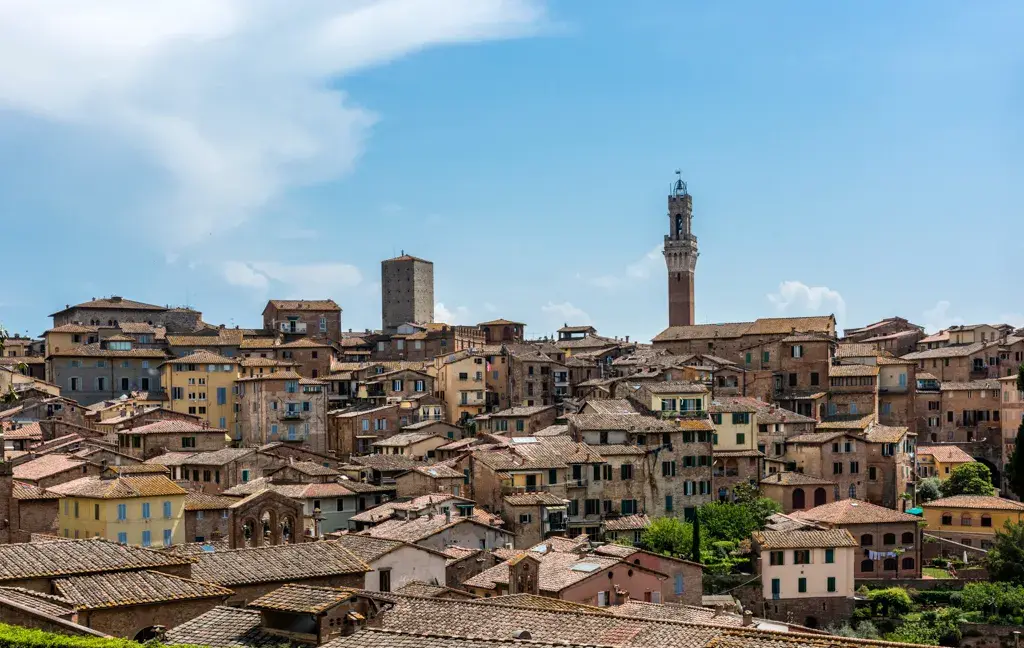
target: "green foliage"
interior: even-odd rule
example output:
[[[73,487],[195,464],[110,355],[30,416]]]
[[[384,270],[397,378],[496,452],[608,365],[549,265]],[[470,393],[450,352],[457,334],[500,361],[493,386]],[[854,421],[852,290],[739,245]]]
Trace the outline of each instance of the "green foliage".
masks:
[[[941,496],[940,485],[940,480],[936,477],[931,477],[920,480],[917,485],[917,490],[918,504],[923,504],[937,499]]]
[[[1021,364],[1018,369],[1017,384],[1017,390],[1023,392],[1024,392],[1024,364]]]
[[[701,521],[699,515],[695,515],[693,522],[693,530],[691,534],[691,560],[695,562],[702,563],[701,540]]]
[[[701,526],[711,539],[736,542],[750,537],[752,533],[759,529],[759,522],[748,506],[730,503],[714,502],[701,506],[697,512],[697,517]]]
[[[958,495],[991,495],[996,491],[992,485],[991,472],[988,467],[979,462],[971,462],[956,467],[952,472],[949,478],[940,484],[940,491],[943,497],[948,497]]]
[[[163,644],[150,643],[142,644],[132,641],[120,639],[107,639],[94,637],[72,636],[50,633],[38,630],[4,624],[0,624],[0,648],[151,648],[159,648]],[[183,646],[178,648],[187,648]]]
[[[889,641],[929,645],[957,646],[962,638],[960,624],[963,618],[963,612],[957,608],[942,608],[937,610],[907,615],[904,619],[904,623],[893,632],[888,634],[885,639]]]
[[[1019,497],[1024,499],[1024,420],[1018,428],[1013,451],[1006,464],[1004,469],[1009,488],[1013,492]]]
[[[762,496],[761,489],[756,485],[748,483],[739,483],[733,487],[733,492],[734,501],[738,504],[746,504],[754,501]]]
[[[849,638],[872,639],[876,640],[881,637],[876,626],[870,621],[865,620],[857,623],[855,627],[846,622],[840,625],[832,625],[825,628],[825,631],[830,634]]]
[[[980,612],[986,620],[995,619],[994,623],[1011,624],[1020,624],[1017,620],[1024,616],[1024,587],[1001,582],[978,582],[966,584],[964,588],[955,598],[961,608],[967,612]]]
[[[950,605],[952,596],[961,592],[950,590],[922,590],[912,593],[912,599],[919,605],[933,607]]]
[[[880,589],[869,592],[868,597],[873,613],[877,616],[889,617],[898,616],[908,613],[912,608],[912,601],[908,593],[905,589],[898,587],[892,587],[892,588]]]
[[[661,517],[653,520],[650,525],[642,534],[641,541],[644,547],[651,552],[676,556],[684,556],[689,554],[693,545],[693,526],[676,518],[668,517]]]
[[[985,558],[986,566],[992,580],[1019,585],[1024,585],[1024,522],[1011,523],[1007,521],[1002,529],[996,530],[993,546]]]

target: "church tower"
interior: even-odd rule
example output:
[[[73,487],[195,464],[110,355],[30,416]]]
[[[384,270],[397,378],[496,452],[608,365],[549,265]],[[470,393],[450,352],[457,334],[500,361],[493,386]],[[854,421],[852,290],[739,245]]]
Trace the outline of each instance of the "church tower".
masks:
[[[692,217],[692,196],[688,193],[686,184],[681,178],[681,171],[676,171],[678,178],[671,188],[668,199],[669,234],[665,236],[663,253],[666,260],[668,275],[669,313],[669,326],[686,326],[695,324],[694,305],[694,275],[698,254],[697,239],[692,233],[691,225]]]

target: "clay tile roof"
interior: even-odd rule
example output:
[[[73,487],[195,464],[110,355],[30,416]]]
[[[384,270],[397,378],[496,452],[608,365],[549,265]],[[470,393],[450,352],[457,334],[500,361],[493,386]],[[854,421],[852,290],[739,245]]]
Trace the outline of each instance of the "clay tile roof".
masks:
[[[390,519],[360,533],[374,537],[391,539],[411,543],[418,542],[459,525],[468,524],[474,524],[484,526],[490,526],[478,520],[474,517],[465,517],[453,515],[449,521],[446,515],[441,514],[431,515],[421,515],[411,520],[395,519]]]
[[[110,472],[122,476],[144,474],[170,474],[169,467],[158,464],[142,464],[109,465],[106,469]],[[95,450],[87,452],[97,452],[100,450]]]
[[[458,471],[451,467],[445,464],[436,464],[428,466],[418,466],[413,470],[430,478],[441,479],[447,479],[464,478],[463,473]]]
[[[496,319],[489,321],[480,323],[478,326],[488,326],[511,325],[520,325],[525,326],[525,324],[521,322],[518,322],[505,319]]]
[[[354,597],[356,591],[348,589],[315,586],[289,583],[249,603],[248,607],[260,610],[275,610],[295,613],[320,614]]]
[[[681,418],[676,420],[677,427],[685,431],[711,431],[715,429],[714,424],[706,417],[704,418]]]
[[[982,350],[994,343],[987,342],[977,342],[972,344],[964,345],[949,346],[910,353],[903,356],[904,359],[916,361],[921,360],[943,358],[969,356]],[[930,338],[926,338],[917,342],[920,344],[927,341]]]
[[[847,529],[820,529],[808,528],[806,529],[796,529],[783,532],[767,529],[753,533],[753,537],[763,549],[814,548],[855,547],[859,546]]]
[[[187,492],[164,475],[151,475],[119,476],[115,478],[85,477],[50,487],[50,491],[66,496],[99,499],[119,499],[143,497],[183,495]]]
[[[833,525],[910,522],[915,524],[920,521],[920,517],[855,499],[844,499],[810,509],[792,513],[792,517],[820,522],[825,522]]]
[[[278,648],[282,643],[282,637],[264,631],[261,627],[261,613],[256,610],[219,606],[207,612],[169,630],[165,637],[166,643],[175,645],[182,644],[209,646],[213,648]]]
[[[1024,504],[995,496],[959,495],[939,499],[923,504],[922,507],[929,508],[956,508],[1002,510],[1024,511]]]
[[[960,447],[952,445],[942,445],[928,446],[917,446],[917,452],[918,456],[926,455],[931,456],[938,462],[947,463],[966,463],[973,462],[974,458]]]
[[[503,498],[506,504],[512,506],[562,506],[566,504],[565,500],[545,491],[546,492],[538,492],[507,495]]]
[[[430,597],[441,597],[447,594],[452,593],[468,598],[473,598],[473,594],[456,589],[443,586],[430,584],[420,581],[415,580],[408,582],[396,590],[395,593],[407,596]]]
[[[998,379],[987,379],[965,382],[943,382],[940,386],[940,391],[957,391],[980,390],[1000,390],[1000,383]]]
[[[633,402],[627,399],[593,399],[587,401],[585,407],[591,409],[594,413],[601,414],[631,414],[639,412]]]
[[[185,511],[214,510],[220,510],[227,509],[239,500],[235,497],[231,497],[206,493],[199,491],[190,491],[186,494],[185,503]]]
[[[156,571],[130,571],[77,576],[55,580],[54,587],[61,596],[71,601],[81,610],[122,607],[163,602],[212,598],[225,598],[231,595],[232,591],[219,586],[183,578]]]
[[[872,426],[867,430],[864,438],[869,442],[876,443],[897,443],[903,439],[908,434],[908,428],[904,427],[888,426],[877,424]]]
[[[651,522],[647,515],[643,514],[637,514],[613,519],[609,519],[604,522],[605,529],[609,531],[619,531],[645,529],[650,526]]]
[[[221,466],[256,452],[256,448],[224,448],[216,451],[202,452],[189,455],[181,460],[181,465],[206,465]]]
[[[372,455],[357,456],[350,458],[353,463],[382,472],[403,471],[408,471],[420,466],[425,465],[424,462],[412,459],[403,455],[396,455],[374,454]]]
[[[322,348],[331,346],[329,343],[311,338],[303,337],[290,342],[279,345],[279,348],[283,349],[302,348]]]
[[[491,418],[498,417],[525,417],[549,410],[553,410],[555,407],[553,404],[546,406],[525,406],[513,407],[490,414]]]
[[[164,307],[145,303],[127,299],[119,296],[113,296],[106,298],[94,299],[90,301],[81,303],[53,314],[50,316],[56,315],[72,308],[95,309],[134,310],[163,311],[168,310]]]
[[[43,433],[39,422],[34,422],[13,430],[7,430],[3,432],[2,436],[5,441],[21,440],[38,441],[42,440]]]
[[[790,485],[794,486],[815,485],[831,485],[835,483],[827,480],[796,472],[777,472],[762,478],[761,483],[767,485]]]
[[[51,353],[51,356],[78,357],[132,357],[165,359],[167,355],[163,350],[150,348],[133,348],[129,350],[118,350],[102,348],[100,343],[91,343]]]
[[[755,413],[759,412],[759,408],[751,402],[753,399],[741,397],[715,397],[709,405],[708,411],[715,413],[742,413],[744,412]]]
[[[15,499],[22,500],[36,500],[61,499],[61,495],[34,485],[24,483],[17,481],[13,481],[13,486],[12,495]]]
[[[623,444],[606,444],[591,446],[591,448],[603,457],[624,456],[641,456],[646,454],[646,451],[635,445]]]
[[[69,323],[49,329],[44,333],[74,333],[83,334],[98,332],[98,327],[94,326],[86,326],[73,323]]]
[[[680,428],[676,423],[654,417],[634,413],[630,414],[570,414],[565,417],[569,424],[581,431],[617,430],[647,432],[663,432],[676,431]]]
[[[353,534],[345,534],[334,541],[344,547],[359,559],[368,564],[390,553],[395,550],[408,545],[403,541]]]
[[[829,377],[850,377],[877,376],[879,372],[877,365],[868,365],[853,364],[849,365],[834,365],[829,368]]]
[[[832,430],[836,431],[849,430],[864,430],[874,424],[874,414],[860,415],[844,415],[828,416],[817,424],[816,428],[820,430]]]
[[[849,343],[843,342],[837,345],[836,358],[861,357],[876,357],[879,353],[878,349],[873,344],[863,343]]]
[[[189,560],[179,556],[168,555],[154,550],[119,544],[99,538],[83,540],[60,540],[0,545],[0,581],[20,580],[78,574],[97,573],[118,570],[148,569],[165,566],[190,564]]]
[[[146,424],[133,428],[121,430],[122,433],[129,434],[138,434],[142,435],[153,434],[203,433],[215,433],[224,434],[226,430],[209,427],[207,425],[185,420],[169,419],[165,419]]]
[[[309,300],[279,300],[273,299],[268,301],[268,305],[272,305],[279,310],[307,310],[320,311],[324,310],[335,311],[341,311],[340,307],[333,299]]]
[[[697,393],[707,393],[708,389],[703,383],[699,383],[686,381],[664,381],[660,382],[644,383],[647,390],[654,394]]]
[[[482,550],[478,548],[468,548],[456,546],[450,546],[445,548],[444,553],[448,558],[445,565],[450,565],[469,557],[478,555]]]
[[[257,338],[244,338],[239,344],[240,349],[259,349],[274,348],[278,343],[277,338],[259,337]]]
[[[165,466],[178,466],[183,464],[185,460],[193,456],[198,453],[186,452],[175,452],[171,451],[157,456],[150,459],[146,460],[146,464],[157,464]]]
[[[538,577],[540,592],[557,593],[572,585],[590,577],[599,571],[622,564],[617,558],[601,556],[592,554],[583,556],[573,553],[566,553],[554,551],[541,554],[532,550],[518,553],[512,561],[527,555],[532,555],[540,561]],[[467,588],[472,587],[487,589],[495,589],[497,585],[507,584],[509,580],[509,564],[505,562],[494,566],[467,580],[464,584]]]
[[[50,454],[25,462],[14,467],[13,472],[14,478],[20,480],[35,481],[71,470],[80,469],[87,461],[60,454]]]
[[[74,604],[64,598],[18,587],[0,587],[0,600],[11,602],[30,608],[45,615],[62,618],[69,617],[74,614]]]
[[[433,439],[441,439],[443,438],[430,432],[405,432],[393,435],[389,437],[373,443],[372,445],[378,447],[405,447],[423,441]]]
[[[370,568],[341,545],[333,541],[320,541],[232,550],[199,555],[197,564],[193,566],[193,577],[205,582],[227,586],[257,583],[289,581],[367,572]]]
[[[198,351],[182,357],[167,360],[164,364],[229,364],[233,365],[238,364],[238,359],[226,357],[209,351]]]

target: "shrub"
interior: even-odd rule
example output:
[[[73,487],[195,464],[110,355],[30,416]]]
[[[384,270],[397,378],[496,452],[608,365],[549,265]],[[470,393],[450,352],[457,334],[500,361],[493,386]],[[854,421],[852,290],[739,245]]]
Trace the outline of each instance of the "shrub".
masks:
[[[72,636],[50,633],[39,630],[4,624],[0,624],[0,648],[144,648],[159,648],[159,644],[152,643],[142,644],[132,641],[121,639],[109,639],[93,637]],[[179,648],[188,648],[183,646]]]
[[[868,596],[871,606],[873,612],[877,615],[888,617],[899,616],[910,612],[912,605],[911,599],[907,591],[902,588],[896,587],[871,591]]]

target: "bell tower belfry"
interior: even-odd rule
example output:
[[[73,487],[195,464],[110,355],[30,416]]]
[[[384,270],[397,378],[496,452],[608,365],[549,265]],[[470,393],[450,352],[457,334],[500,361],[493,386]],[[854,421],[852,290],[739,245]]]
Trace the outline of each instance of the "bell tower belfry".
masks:
[[[695,323],[694,294],[694,276],[698,253],[697,239],[692,233],[692,197],[688,192],[686,183],[681,179],[681,172],[676,170],[677,179],[671,187],[668,200],[669,233],[665,236],[663,253],[666,260],[668,277],[669,315],[669,326],[687,326]]]

